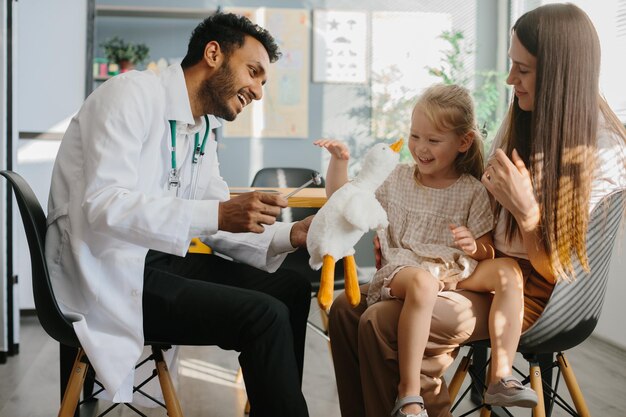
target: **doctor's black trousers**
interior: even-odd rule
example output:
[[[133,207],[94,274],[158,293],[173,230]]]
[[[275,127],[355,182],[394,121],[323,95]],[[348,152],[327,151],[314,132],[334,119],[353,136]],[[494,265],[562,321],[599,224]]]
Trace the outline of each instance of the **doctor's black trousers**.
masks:
[[[308,411],[301,389],[303,368],[305,335],[311,297],[311,285],[307,279],[293,271],[280,269],[273,274],[214,255],[192,254],[182,257],[151,251],[147,255],[144,275],[143,304],[144,340],[180,345],[215,345],[224,349],[238,351],[251,410],[250,417],[307,417]]]

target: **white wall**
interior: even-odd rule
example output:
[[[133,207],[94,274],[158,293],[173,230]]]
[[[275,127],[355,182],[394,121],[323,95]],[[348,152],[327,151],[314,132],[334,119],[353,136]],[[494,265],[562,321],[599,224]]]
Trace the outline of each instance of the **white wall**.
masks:
[[[18,101],[17,117],[19,130],[41,132],[50,131],[63,132],[70,118],[84,100],[87,4],[87,0],[19,0],[18,43],[16,50],[18,65],[17,81]]]
[[[6,186],[4,180],[0,184],[0,292],[0,352],[8,352],[7,320],[6,307],[7,303],[6,296],[6,233],[6,219],[5,206],[6,198],[4,198],[6,190]],[[6,147],[6,122],[7,118],[6,109],[6,68],[7,62],[6,49],[6,0],[0,0],[0,167],[7,168],[5,163],[6,157],[5,153]]]
[[[625,301],[626,291],[626,224],[623,223],[621,233],[617,238],[610,269],[608,286],[601,317],[594,334],[614,344],[626,349],[626,326],[623,325],[626,318],[626,305]]]
[[[16,112],[17,126],[20,132],[64,132],[71,117],[78,110],[84,99],[87,22],[87,0],[20,0],[19,5],[18,25],[17,59],[16,84],[17,107]],[[28,181],[46,211],[51,172],[59,141],[41,140],[20,140],[13,146],[18,149],[15,170]],[[19,304],[21,309],[34,309],[31,281],[30,259],[23,229],[20,222],[14,229],[15,258],[14,271],[19,277]]]

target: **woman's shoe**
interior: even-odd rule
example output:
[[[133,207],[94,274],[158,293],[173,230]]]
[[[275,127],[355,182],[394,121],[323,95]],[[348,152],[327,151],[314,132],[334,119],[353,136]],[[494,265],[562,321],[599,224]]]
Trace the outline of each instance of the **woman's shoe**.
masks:
[[[407,396],[402,398],[397,399],[394,405],[394,407],[391,413],[391,417],[428,417],[427,411],[424,407],[424,402],[422,396]],[[407,414],[402,411],[402,407],[409,404],[419,404],[423,409],[417,414]]]
[[[490,384],[484,396],[484,402],[489,405],[505,407],[510,407],[514,406],[531,408],[537,406],[538,398],[534,390],[521,384],[521,382],[512,376],[508,376],[494,383]]]

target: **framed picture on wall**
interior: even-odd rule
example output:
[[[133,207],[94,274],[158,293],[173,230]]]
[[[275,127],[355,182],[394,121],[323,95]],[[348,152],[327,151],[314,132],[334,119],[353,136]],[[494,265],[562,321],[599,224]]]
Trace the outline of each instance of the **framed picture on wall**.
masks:
[[[313,19],[314,34],[313,39],[313,82],[345,83],[364,83],[367,79],[367,43],[368,39],[367,26],[367,11],[348,11],[314,10]]]

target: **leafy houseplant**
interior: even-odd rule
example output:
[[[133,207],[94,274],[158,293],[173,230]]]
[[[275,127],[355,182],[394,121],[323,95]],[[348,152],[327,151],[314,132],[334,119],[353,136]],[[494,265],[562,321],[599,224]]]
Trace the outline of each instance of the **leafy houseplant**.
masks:
[[[141,43],[134,44],[125,41],[116,36],[101,43],[100,45],[104,50],[105,55],[109,61],[118,64],[122,72],[132,69],[136,65],[143,63],[149,55],[149,49],[145,44]]]
[[[503,116],[499,107],[502,101],[498,87],[503,84],[507,74],[494,71],[476,71],[474,75],[476,85],[472,90],[475,106],[476,117],[485,139],[485,151],[490,150],[490,145],[501,122]],[[466,48],[464,41],[464,35],[462,31],[445,31],[439,36],[449,44],[449,49],[444,52],[443,64],[439,68],[427,67],[429,74],[440,78],[443,84],[456,84],[469,87],[471,83],[471,76],[465,76],[466,72],[463,63],[466,54],[472,53],[471,49]]]

